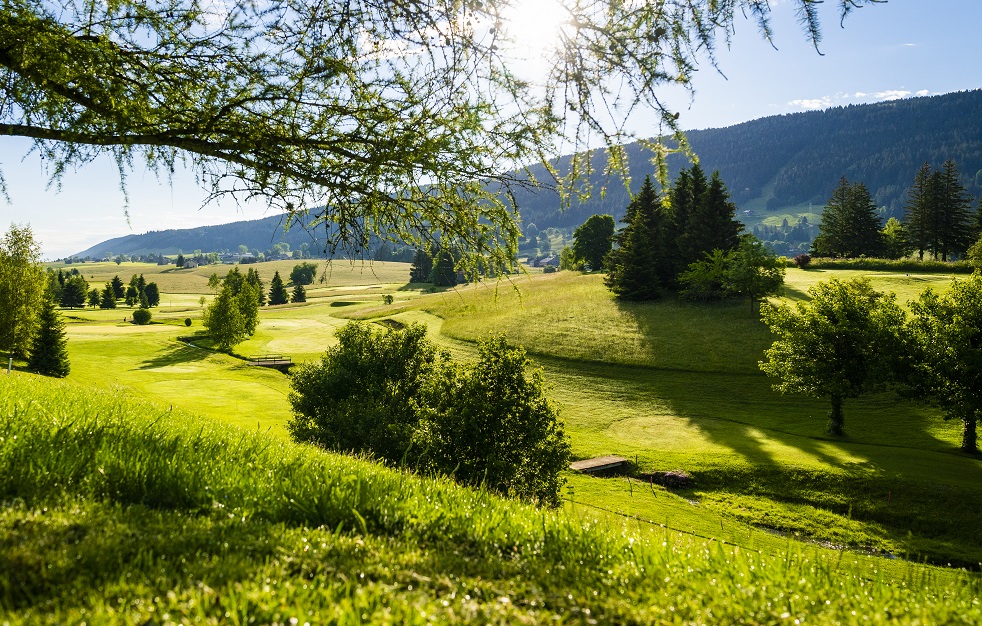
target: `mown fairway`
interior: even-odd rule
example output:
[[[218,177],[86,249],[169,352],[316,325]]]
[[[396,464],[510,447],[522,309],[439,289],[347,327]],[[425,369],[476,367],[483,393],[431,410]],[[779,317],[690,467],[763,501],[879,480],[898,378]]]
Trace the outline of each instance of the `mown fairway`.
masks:
[[[235,350],[240,355],[278,353],[300,360],[316,359],[333,340],[333,331],[350,318],[427,323],[434,337],[463,359],[473,354],[473,342],[491,332],[504,332],[512,342],[525,345],[545,369],[553,397],[560,403],[577,458],[617,453],[636,461],[640,471],[683,469],[697,476],[697,486],[682,499],[666,493],[661,498],[621,479],[604,480],[570,476],[574,502],[706,534],[706,524],[727,536],[766,545],[770,536],[750,529],[745,522],[837,546],[846,545],[943,562],[970,564],[982,561],[982,543],[975,532],[977,510],[982,509],[982,462],[957,454],[959,424],[944,422],[931,409],[900,402],[890,393],[846,403],[846,439],[831,439],[823,436],[827,406],[819,400],[777,394],[756,367],[769,334],[745,304],[706,306],[668,301],[645,305],[616,303],[607,292],[599,275],[557,274],[522,277],[430,294],[405,289],[406,264],[377,264],[371,268],[334,264],[325,282],[310,286],[307,303],[264,309],[257,334]],[[167,323],[140,328],[121,321],[127,310],[75,312],[70,331],[74,381],[102,386],[123,385],[135,394],[224,422],[286,436],[288,379],[278,372],[250,367],[239,359],[188,346],[175,339],[200,331],[200,305],[166,306],[171,295],[165,289],[156,319]],[[945,289],[949,276],[790,270],[785,298],[802,299],[808,287],[831,276],[870,276],[878,288],[897,292],[902,303],[929,286]],[[194,269],[207,284],[207,274],[228,272],[227,266]],[[289,274],[292,262],[279,262],[281,277]],[[144,266],[145,278],[164,284],[157,276]],[[267,264],[258,264],[264,279],[273,274]],[[394,295],[393,305],[382,305],[382,294]],[[181,323],[189,315],[194,321],[190,330]]]

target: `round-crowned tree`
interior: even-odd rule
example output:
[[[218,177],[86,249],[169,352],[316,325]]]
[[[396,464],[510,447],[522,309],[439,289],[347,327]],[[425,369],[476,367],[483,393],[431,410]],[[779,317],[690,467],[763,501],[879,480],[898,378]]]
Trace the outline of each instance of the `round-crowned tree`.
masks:
[[[141,307],[133,312],[133,323],[140,325],[146,325],[150,323],[152,316],[149,308]]]

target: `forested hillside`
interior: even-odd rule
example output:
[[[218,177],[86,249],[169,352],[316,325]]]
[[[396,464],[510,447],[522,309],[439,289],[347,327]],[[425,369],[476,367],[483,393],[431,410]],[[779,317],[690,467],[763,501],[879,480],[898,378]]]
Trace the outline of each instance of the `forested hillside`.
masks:
[[[734,200],[741,210],[776,211],[811,203],[817,208],[824,204],[842,176],[867,185],[877,206],[885,208],[884,217],[902,216],[905,195],[919,167],[928,161],[936,167],[949,158],[956,161],[969,193],[977,197],[982,191],[982,90],[768,117],[725,128],[693,131],[687,135],[707,174],[718,168]],[[583,204],[575,201],[568,211],[561,212],[558,195],[550,191],[516,192],[524,223],[534,223],[540,228],[577,226],[594,213],[611,213],[619,219],[629,201],[622,183],[599,174],[592,176],[593,196]],[[637,191],[646,174],[654,174],[649,155],[633,144],[629,149],[633,190]],[[673,179],[687,163],[684,157],[674,154],[670,160],[670,174]],[[603,172],[605,162],[600,154],[592,160],[596,172]],[[561,170],[569,161],[561,159],[558,165]],[[541,178],[545,169],[534,170]],[[599,190],[607,187],[603,199]]]

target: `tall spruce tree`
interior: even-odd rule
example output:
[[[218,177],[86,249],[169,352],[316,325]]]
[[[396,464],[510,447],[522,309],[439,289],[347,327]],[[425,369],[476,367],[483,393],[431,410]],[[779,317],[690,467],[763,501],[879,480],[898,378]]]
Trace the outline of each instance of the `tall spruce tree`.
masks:
[[[862,256],[877,257],[884,255],[884,238],[876,207],[868,190],[863,183],[851,183],[843,177],[824,208],[819,233],[812,245],[812,253],[819,256],[853,258]]]
[[[704,200],[709,187],[704,173],[697,162],[688,169],[680,172],[669,193],[669,211],[672,218],[666,226],[666,239],[672,244],[675,262],[673,274],[677,275],[686,269],[690,263],[700,260],[704,254],[713,248],[704,249],[700,240],[703,227],[695,225],[703,213],[701,206]],[[670,284],[674,285],[676,281],[673,275]]]
[[[410,282],[417,283],[423,283],[430,282],[433,265],[431,251],[420,248],[415,251],[414,259],[410,271]],[[534,224],[530,226],[534,228]]]
[[[267,301],[266,293],[264,289],[264,284],[259,275],[258,270],[249,267],[245,280],[257,291],[259,306],[264,306]]]
[[[666,247],[668,236],[668,216],[650,178],[646,177],[641,189],[628,206],[623,220],[626,225],[614,238],[618,246],[611,253],[607,264],[608,272],[605,278],[605,284],[618,298],[626,300],[651,300],[659,298],[667,285],[666,280],[672,277],[674,265],[671,253]]]
[[[962,255],[973,242],[972,235],[971,199],[961,182],[957,166],[953,160],[947,160],[938,174],[938,206],[941,231],[938,237],[939,247],[935,254],[940,254],[942,261],[947,261],[950,255]]]
[[[106,283],[106,285],[102,291],[99,305],[101,309],[115,309],[117,306],[116,293],[112,283]]]
[[[291,302],[296,303],[301,303],[306,302],[306,294],[304,286],[300,283],[295,283],[293,291],[291,297]]]
[[[936,232],[937,210],[935,204],[936,193],[933,188],[937,181],[932,178],[933,171],[929,163],[924,163],[915,175],[915,179],[907,194],[904,222],[912,249],[917,251],[919,260],[923,260],[925,251],[933,251],[937,246],[933,238]]]
[[[715,249],[729,251],[737,248],[740,242],[740,233],[744,226],[736,218],[736,205],[730,201],[730,196],[717,169],[713,173],[705,190],[694,206],[689,218],[685,236],[688,243],[689,253],[701,258],[707,253]]]
[[[42,375],[62,378],[68,376],[70,369],[70,363],[67,351],[67,340],[64,328],[65,324],[56,308],[55,301],[49,296],[44,298],[40,313],[38,330],[33,339],[28,360],[28,369]]]
[[[288,303],[289,299],[289,295],[277,270],[271,281],[268,301],[270,305],[279,305]]]

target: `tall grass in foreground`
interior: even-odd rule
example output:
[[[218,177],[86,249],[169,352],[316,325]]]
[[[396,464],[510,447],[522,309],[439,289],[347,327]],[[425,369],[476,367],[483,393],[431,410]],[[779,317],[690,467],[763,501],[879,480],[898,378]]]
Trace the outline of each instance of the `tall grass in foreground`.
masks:
[[[664,531],[648,532],[581,522],[575,514],[539,510],[439,480],[410,476],[366,462],[211,424],[118,395],[100,394],[24,375],[0,377],[0,623],[131,622],[293,623],[428,622],[527,623],[553,621],[620,623],[980,623],[979,578],[969,574],[947,577],[912,565],[905,580],[867,579],[850,570],[852,555],[832,560],[802,549],[774,558]]]

